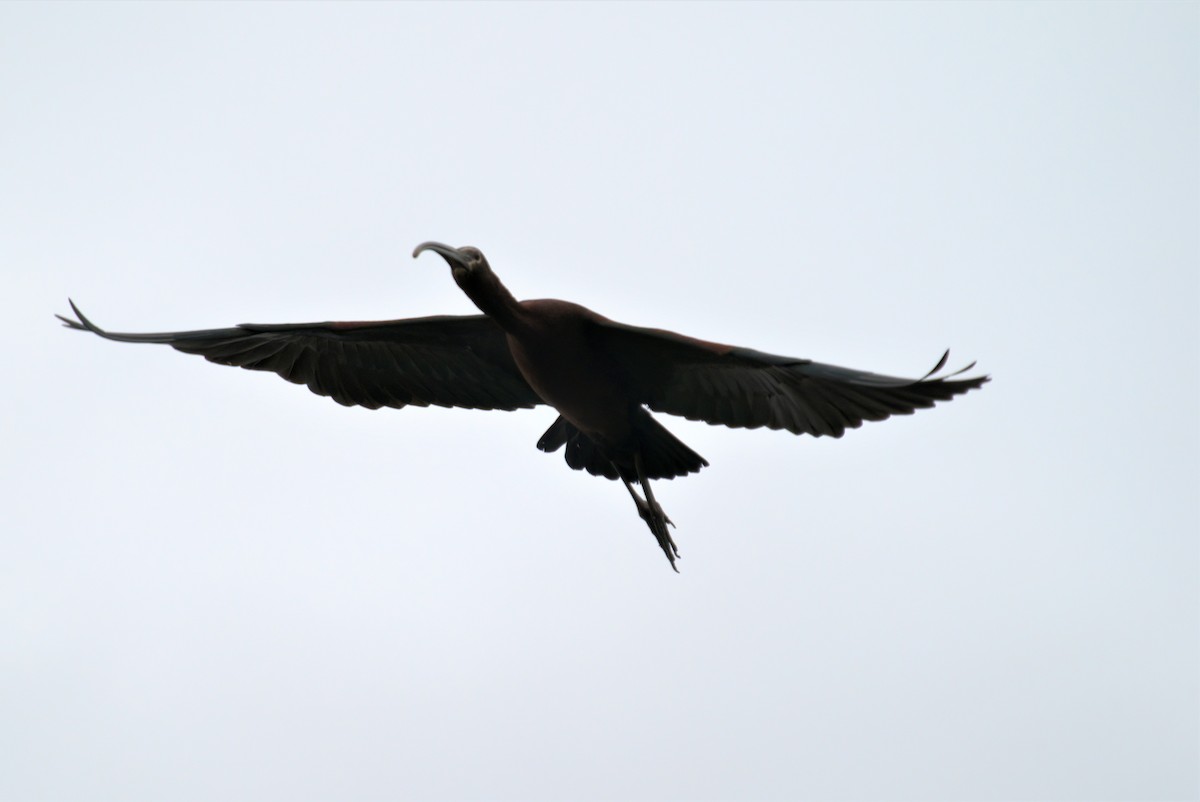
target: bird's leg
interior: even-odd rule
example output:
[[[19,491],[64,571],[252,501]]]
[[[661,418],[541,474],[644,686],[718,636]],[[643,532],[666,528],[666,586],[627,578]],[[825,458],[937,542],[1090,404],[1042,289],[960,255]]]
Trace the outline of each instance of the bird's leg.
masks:
[[[677,547],[670,535],[667,526],[674,526],[661,507],[655,500],[643,467],[641,458],[639,453],[635,458],[635,465],[640,483],[646,496],[645,500],[637,493],[629,481],[622,479],[637,507],[640,516],[646,523],[670,562],[673,569],[678,572],[675,561],[679,554]]]

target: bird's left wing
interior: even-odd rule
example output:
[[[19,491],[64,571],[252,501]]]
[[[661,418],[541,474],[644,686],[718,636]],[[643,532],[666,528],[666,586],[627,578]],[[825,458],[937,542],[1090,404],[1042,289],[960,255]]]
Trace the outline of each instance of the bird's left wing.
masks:
[[[883,420],[895,414],[907,414],[982,386],[989,377],[955,378],[975,364],[945,376],[936,375],[947,363],[948,350],[930,373],[919,379],[893,377],[694,339],[668,331],[631,326],[602,319],[592,328],[597,348],[611,358],[611,365],[637,401],[656,411],[732,427],[784,429],[797,434],[840,437],[847,428],[856,428],[867,420]]]
[[[273,372],[294,383],[307,385],[311,391],[347,406],[371,407],[437,406],[509,410],[532,407],[543,402],[527,384],[512,359],[502,329],[486,316],[440,316],[376,322],[331,322],[296,324],[243,324],[233,328],[144,334],[106,332],[87,319],[72,302],[76,319],[58,316],[68,328],[89,331],[115,341],[168,344],[180,351],[199,355],[219,364]]]

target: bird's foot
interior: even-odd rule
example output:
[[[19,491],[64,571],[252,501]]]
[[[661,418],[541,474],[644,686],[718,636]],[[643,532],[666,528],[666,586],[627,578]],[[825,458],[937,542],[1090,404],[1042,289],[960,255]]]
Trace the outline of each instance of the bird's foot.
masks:
[[[670,563],[673,570],[678,571],[675,561],[680,555],[678,548],[668,530],[668,525],[675,528],[675,525],[656,502],[651,502],[638,498],[637,506],[640,517],[645,521]]]

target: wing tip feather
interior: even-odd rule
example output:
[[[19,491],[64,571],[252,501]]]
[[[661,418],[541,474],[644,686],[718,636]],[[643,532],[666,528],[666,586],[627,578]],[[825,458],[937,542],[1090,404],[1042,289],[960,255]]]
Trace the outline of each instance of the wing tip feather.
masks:
[[[81,311],[72,299],[68,297],[68,303],[75,315],[77,319],[72,319],[60,314],[55,314],[55,317],[62,322],[65,327],[75,330],[89,331],[97,334],[101,336],[105,336],[105,332],[89,320]]]

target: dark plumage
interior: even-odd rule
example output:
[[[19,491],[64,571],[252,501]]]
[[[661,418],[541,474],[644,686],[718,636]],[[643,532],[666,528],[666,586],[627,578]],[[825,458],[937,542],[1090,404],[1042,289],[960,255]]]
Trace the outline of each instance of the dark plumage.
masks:
[[[437,406],[510,410],[549,403],[561,414],[536,444],[548,453],[564,447],[569,467],[622,482],[674,568],[678,552],[666,526],[671,522],[654,499],[649,480],[685,476],[709,464],[658,423],[647,410],[733,427],[784,429],[795,434],[838,437],[866,421],[906,414],[982,386],[989,377],[954,378],[972,367],[939,377],[949,353],[922,379],[897,378],[698,340],[675,333],[617,323],[576,304],[557,300],[515,301],[476,248],[423,243],[413,256],[430,249],[445,258],[456,282],[485,315],[440,316],[391,321],[290,324],[245,324],[232,328],[147,334],[111,333],[97,327],[71,302],[77,320],[58,316],[68,327],[118,341],[167,344],[217,363],[272,372],[343,404],[370,407]]]

